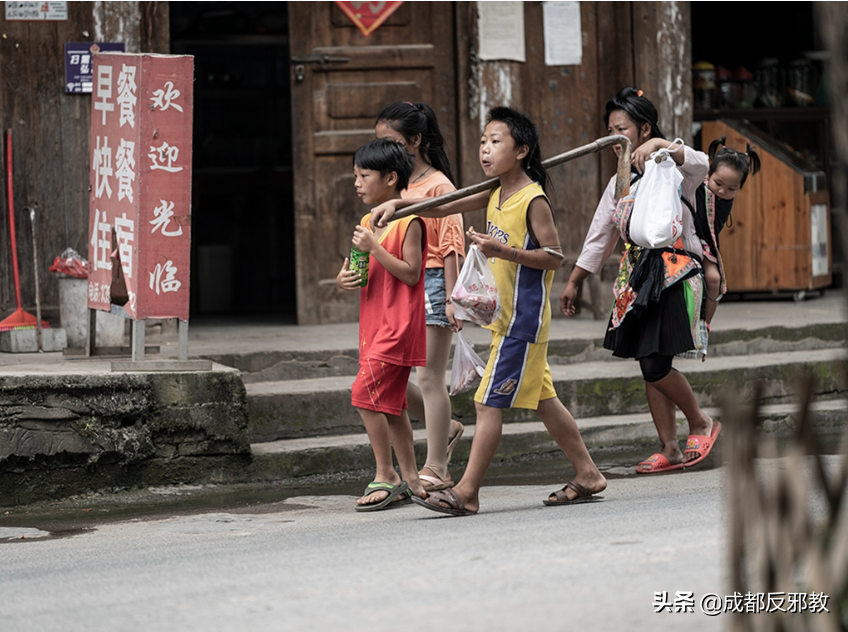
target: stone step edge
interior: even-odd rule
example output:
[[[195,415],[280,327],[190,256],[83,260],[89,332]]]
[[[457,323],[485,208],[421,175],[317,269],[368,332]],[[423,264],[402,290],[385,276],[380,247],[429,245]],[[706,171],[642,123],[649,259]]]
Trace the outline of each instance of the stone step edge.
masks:
[[[550,365],[554,382],[589,379],[606,379],[631,378],[640,375],[638,363],[633,360],[617,359],[613,361],[596,361],[570,365]],[[261,396],[299,394],[332,390],[349,390],[352,382],[352,376],[333,376],[326,377],[251,383],[245,385],[249,397],[253,395]],[[798,351],[764,354],[752,354],[745,357],[748,368],[793,364],[808,364],[810,360],[803,360],[801,356],[812,357],[815,362],[845,359],[846,353],[844,349],[829,348],[810,351]],[[675,366],[684,373],[702,373],[717,372],[738,368],[740,364],[739,356],[711,357],[705,362],[694,360],[678,360]],[[450,382],[450,370],[446,374],[446,383]]]
[[[842,321],[829,323],[815,323],[800,325],[796,327],[778,326],[770,326],[754,328],[743,328],[737,327],[725,329],[717,327],[711,332],[711,344],[721,346],[739,342],[748,342],[765,338],[783,342],[796,342],[811,338],[833,341],[845,340],[845,325]],[[258,373],[270,369],[279,364],[294,361],[306,362],[323,361],[338,356],[356,359],[359,350],[355,347],[339,349],[303,350],[271,350],[240,353],[204,354],[202,357],[233,367],[248,373]],[[592,346],[602,347],[603,339],[603,331],[596,336],[581,336],[573,338],[552,338],[549,343],[554,355],[558,349]],[[269,359],[254,371],[246,371],[244,367],[251,363],[246,359],[264,356]]]
[[[588,447],[626,441],[656,438],[656,431],[648,413],[630,414],[583,418],[575,420]],[[251,444],[251,450],[254,457],[271,455],[290,454],[313,450],[362,447],[370,445],[365,431],[355,434],[291,439]],[[540,421],[504,423],[502,433],[504,437],[546,433],[545,425]],[[797,404],[778,404],[760,407],[760,419],[784,419],[800,411]],[[845,411],[848,415],[848,400],[828,400],[813,403],[812,410],[817,413],[824,413]],[[466,424],[461,442],[469,446],[475,430],[475,425]],[[413,430],[415,445],[426,445],[426,429]],[[720,408],[704,408],[705,413],[720,421]],[[685,418],[678,410],[676,418],[679,428],[685,428]],[[678,437],[685,440],[686,432]]]

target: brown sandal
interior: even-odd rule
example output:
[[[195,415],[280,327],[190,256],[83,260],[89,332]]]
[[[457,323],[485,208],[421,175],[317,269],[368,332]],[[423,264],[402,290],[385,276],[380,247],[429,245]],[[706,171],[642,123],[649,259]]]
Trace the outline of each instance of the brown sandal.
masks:
[[[547,500],[543,501],[544,505],[549,506],[569,505],[599,501],[604,497],[595,495],[576,481],[572,480],[565,485],[561,490],[554,491],[549,495],[557,497],[555,501]],[[571,499],[568,498],[566,491],[569,488],[576,493],[576,497]]]
[[[427,499],[423,499],[417,496],[413,496],[413,502],[430,510],[454,516],[462,516],[475,515],[476,513],[465,508],[462,502],[451,488],[446,490],[434,492],[428,495]],[[449,506],[445,508],[439,503],[443,502]]]

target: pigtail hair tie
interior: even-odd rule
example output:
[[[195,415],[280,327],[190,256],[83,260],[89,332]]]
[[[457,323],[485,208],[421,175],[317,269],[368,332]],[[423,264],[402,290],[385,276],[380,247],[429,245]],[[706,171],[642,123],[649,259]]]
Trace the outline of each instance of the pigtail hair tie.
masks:
[[[643,91],[641,90],[637,90],[637,97],[642,97],[643,95]]]

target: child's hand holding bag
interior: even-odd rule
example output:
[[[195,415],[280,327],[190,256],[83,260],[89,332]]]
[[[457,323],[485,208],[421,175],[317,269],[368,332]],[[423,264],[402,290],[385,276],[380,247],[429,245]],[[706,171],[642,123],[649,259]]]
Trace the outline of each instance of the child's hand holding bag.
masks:
[[[500,312],[499,296],[495,278],[488,261],[476,245],[471,245],[468,251],[467,257],[460,272],[451,296],[451,302],[454,306],[455,315],[456,319],[473,322],[482,325],[488,325],[496,320]]]

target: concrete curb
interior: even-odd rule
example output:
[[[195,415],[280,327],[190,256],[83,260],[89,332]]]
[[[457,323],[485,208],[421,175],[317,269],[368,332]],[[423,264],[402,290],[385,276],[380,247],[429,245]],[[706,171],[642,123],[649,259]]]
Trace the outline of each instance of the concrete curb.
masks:
[[[253,443],[313,436],[356,433],[362,425],[359,416],[350,404],[350,377],[326,377],[317,379],[246,384],[250,414],[250,436]],[[763,395],[766,403],[781,403],[791,401],[797,376],[805,371],[816,375],[819,395],[823,398],[839,397],[847,391],[843,377],[845,355],[840,348],[746,356],[743,361],[736,357],[711,358],[706,362],[677,360],[676,365],[689,380],[701,406],[714,406],[724,385],[737,384],[749,393],[755,382],[763,383]],[[601,361],[552,366],[551,370],[558,396],[577,418],[644,413],[648,411],[644,383],[636,361]],[[451,405],[454,417],[464,422],[475,418],[474,391],[452,397]],[[511,409],[504,411],[504,424],[533,420],[536,415],[531,411]]]
[[[247,431],[247,398],[238,372],[219,365],[215,371],[184,373],[96,373],[84,375],[0,375],[0,506],[58,497],[96,488],[195,481],[234,467],[242,468],[251,459]]]
[[[248,482],[271,481],[314,475],[341,474],[374,468],[374,461],[367,435],[360,433],[333,437],[295,439],[250,445],[253,457],[249,470],[244,472],[244,477],[230,482]],[[584,441],[595,459],[607,452],[626,450],[647,456],[657,448],[658,441],[653,423],[647,413],[578,419],[578,425]],[[561,453],[540,421],[505,424],[495,461],[505,462]],[[813,408],[813,420],[820,433],[832,437],[841,435],[848,420],[848,400],[817,402]],[[798,413],[797,406],[790,404],[764,406],[761,410],[762,432],[783,438],[791,436]],[[475,427],[467,424],[465,432],[454,453],[451,469],[456,473],[467,460]],[[424,430],[415,430],[414,434],[416,453],[419,463],[426,457],[426,435]],[[687,435],[685,418],[678,416],[679,440],[684,441]],[[705,411],[718,421],[722,418],[718,409],[709,408]]]
[[[342,348],[323,351],[313,350],[268,350],[221,354],[203,354],[204,358],[242,371],[245,384],[279,381],[355,375],[358,365],[358,348],[342,346]],[[710,357],[717,357],[837,348],[846,345],[846,328],[844,323],[813,323],[797,327],[787,326],[771,326],[752,328],[735,328],[716,330],[711,334]],[[594,337],[553,335],[549,343],[548,357],[551,365],[570,364],[592,361],[615,361],[610,352],[603,348],[603,324],[598,323],[598,335]],[[488,355],[488,331],[474,329],[474,343],[479,354],[485,359]],[[355,342],[355,335],[348,343]]]

